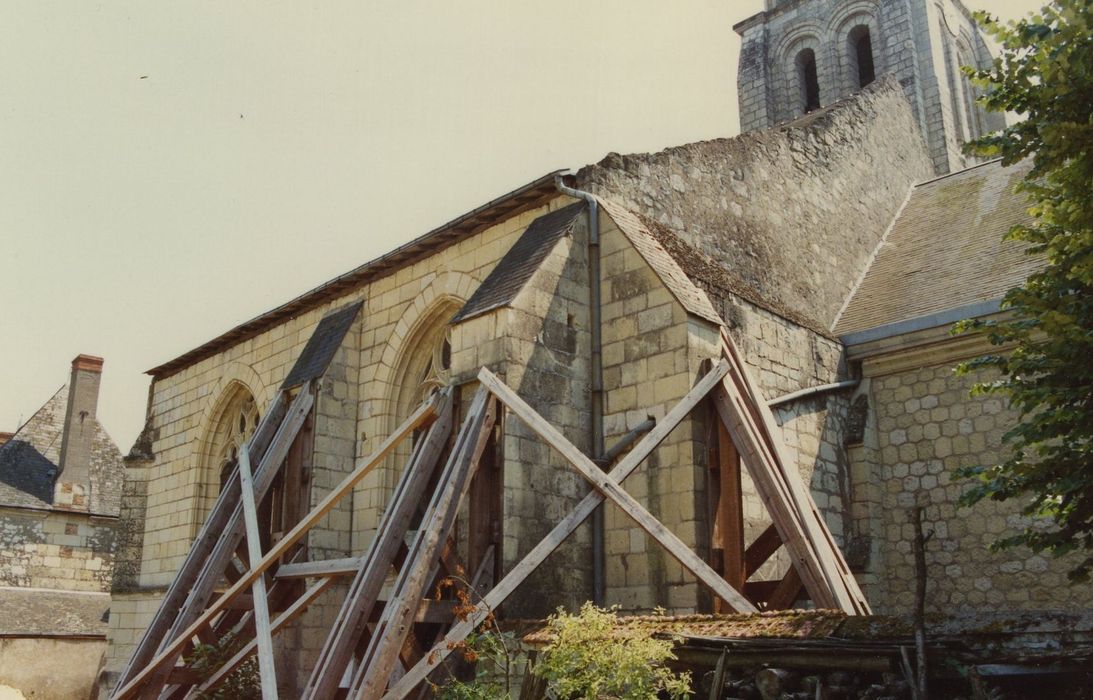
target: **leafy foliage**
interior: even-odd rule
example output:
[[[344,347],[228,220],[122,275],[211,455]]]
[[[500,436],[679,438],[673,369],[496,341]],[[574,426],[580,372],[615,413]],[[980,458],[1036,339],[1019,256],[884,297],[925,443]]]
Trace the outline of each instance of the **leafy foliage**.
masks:
[[[675,674],[664,664],[676,658],[672,651],[673,641],[653,639],[638,631],[628,632],[618,629],[616,611],[600,609],[586,602],[578,615],[571,615],[561,609],[547,621],[554,638],[534,672],[545,679],[556,697],[566,700],[578,699],[595,700],[604,696],[631,700],[649,700],[663,694],[675,700],[691,695],[690,674]]]
[[[197,700],[257,700],[261,698],[261,689],[257,659],[252,656],[240,665],[216,688],[209,692],[196,695]],[[221,638],[217,644],[196,644],[192,655],[185,659],[200,676],[203,680],[209,677],[244,646],[243,642],[228,634]]]
[[[1034,166],[1019,188],[1030,196],[1032,224],[1013,227],[1007,238],[1026,243],[1030,254],[1043,256],[1047,265],[1005,296],[1003,307],[1013,312],[1009,319],[993,322],[963,322],[957,330],[982,329],[1001,352],[963,364],[960,372],[993,368],[996,381],[979,383],[974,391],[1001,395],[1020,413],[1020,422],[1004,437],[1012,449],[1005,463],[962,470],[976,482],[963,501],[1024,499],[1023,514],[1034,517],[1030,527],[997,543],[996,547],[1022,545],[1059,555],[1082,549],[1085,554],[1070,573],[1072,581],[1087,580],[1093,567],[1093,296],[1093,107],[1093,5],[1087,0],[1057,0],[1027,19],[1003,25],[987,14],[977,13],[979,24],[1003,46],[1001,55],[986,71],[964,70],[986,92],[979,101],[989,110],[1015,112],[1024,119],[967,145],[967,150],[976,155],[1001,158],[1006,165],[1031,157]]]
[[[509,697],[511,676],[514,671],[513,654],[510,650],[516,647],[516,641],[512,632],[483,632],[479,631],[469,636],[461,645],[459,651],[464,661],[474,664],[474,678],[467,681],[455,679],[434,689],[439,700],[502,700]]]

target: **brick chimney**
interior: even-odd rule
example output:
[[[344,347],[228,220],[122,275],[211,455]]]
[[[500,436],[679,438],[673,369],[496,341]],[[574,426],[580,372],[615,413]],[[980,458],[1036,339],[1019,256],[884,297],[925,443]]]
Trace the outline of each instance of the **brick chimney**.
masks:
[[[81,354],[72,361],[71,375],[68,387],[68,401],[60,457],[60,469],[55,488],[54,505],[82,510],[89,508],[90,479],[89,468],[95,429],[95,421],[103,362],[102,358]]]

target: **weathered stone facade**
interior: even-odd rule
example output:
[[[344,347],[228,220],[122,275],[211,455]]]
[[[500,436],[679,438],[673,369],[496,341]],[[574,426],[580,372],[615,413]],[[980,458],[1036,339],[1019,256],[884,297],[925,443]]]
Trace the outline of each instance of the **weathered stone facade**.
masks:
[[[64,590],[109,592],[113,569],[115,519],[24,509],[0,508],[0,585]]]
[[[954,370],[957,363],[991,350],[983,338],[944,339],[945,328],[926,330],[852,349],[852,356],[862,363],[863,384],[859,391],[870,407],[861,445],[852,446],[854,478],[855,525],[869,544],[870,561],[862,584],[881,612],[907,612],[913,609],[915,576],[912,548],[911,508],[923,506],[924,531],[933,534],[927,545],[929,592],[927,600],[928,612],[995,609],[1084,608],[1092,602],[1089,587],[1068,584],[1065,573],[1074,562],[1020,549],[991,552],[990,544],[1031,524],[1019,511],[1019,502],[982,502],[970,508],[960,506],[959,499],[968,486],[953,477],[957,469],[1001,462],[1006,455],[1002,436],[1018,419],[999,396],[969,395],[973,384],[990,378],[981,372],[958,376]]]
[[[547,176],[383,257],[154,370],[145,446],[131,460],[125,519],[143,524],[123,527],[119,584],[114,590],[109,669],[123,665],[220,488],[216,476],[232,446],[226,426],[241,426],[231,439],[242,441],[257,409],[263,412],[324,314],[350,303],[364,303],[320,383],[309,459],[308,503],[315,505],[437,386],[453,385],[463,409],[474,393],[479,367],[493,370],[582,451],[592,454],[595,382],[590,273],[600,269],[604,440],[608,447],[649,417],[660,418],[689,391],[706,362],[718,358],[721,326],[733,337],[779,422],[787,450],[878,610],[904,610],[914,582],[907,578],[907,528],[897,511],[910,496],[930,495],[927,517],[938,529],[936,569],[973,550],[990,572],[974,597],[963,580],[940,589],[947,603],[983,608],[1002,598],[1017,606],[1065,605],[1087,594],[1043,592],[1037,599],[1008,595],[1004,577],[1015,563],[986,553],[984,540],[1001,523],[992,511],[973,524],[950,525],[959,488],[941,475],[975,456],[994,459],[1005,411],[959,397],[963,387],[944,378],[944,361],[877,366],[831,330],[875,262],[917,182],[929,178],[935,167],[903,88],[886,78],[859,97],[778,129],[640,155],[613,156],[566,179],[598,196],[598,246],[592,244],[588,211]],[[516,418],[507,415],[499,429],[494,462],[500,466],[499,572],[516,564],[589,490],[581,477]],[[625,488],[688,545],[706,555],[713,537],[708,508],[708,415],[703,407],[678,426],[626,482]],[[709,606],[709,595],[618,507],[605,506],[606,599],[628,610],[691,611]],[[403,448],[372,472],[307,540],[311,560],[359,554],[370,542],[410,448]],[[592,531],[585,524],[507,601],[503,613],[532,618],[589,599],[593,588]],[[303,681],[335,615],[338,593],[332,591],[280,637],[281,681],[288,695]],[[746,474],[743,482],[745,534],[749,542],[771,522]],[[777,556],[755,576],[768,582],[784,573],[789,560]],[[465,556],[466,521],[460,518],[457,543]],[[1032,557],[1019,564],[1023,572],[1042,565]],[[962,433],[966,417],[977,437]]]
[[[816,114],[801,122],[772,130],[670,148],[654,154],[612,155],[578,173],[579,184],[653,220],[711,259],[727,287],[787,317],[803,320],[818,328],[827,329],[867,264],[878,241],[906,198],[911,185],[930,176],[931,165],[908,104],[897,87],[885,82],[849,104]]]
[[[803,54],[813,61],[820,105],[827,106],[855,94],[863,87],[856,44],[864,35],[871,53],[873,74],[893,76],[903,88],[921,132],[926,136],[935,172],[940,174],[958,170],[971,163],[960,151],[966,141],[1004,126],[1003,116],[983,111],[974,101],[977,90],[959,70],[960,66],[984,67],[991,63],[990,52],[968,11],[959,0],[788,0],[767,2],[766,10],[735,25],[742,38],[738,82],[741,131],[764,129],[795,119],[806,113],[804,72],[800,61]]]

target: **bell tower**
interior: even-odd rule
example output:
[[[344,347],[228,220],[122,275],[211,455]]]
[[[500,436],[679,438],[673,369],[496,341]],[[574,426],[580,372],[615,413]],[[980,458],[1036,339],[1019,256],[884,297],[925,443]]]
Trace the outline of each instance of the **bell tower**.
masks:
[[[938,174],[959,170],[974,162],[960,153],[964,142],[1005,126],[1003,115],[985,112],[975,102],[977,89],[960,70],[960,65],[988,66],[993,58],[982,36],[961,0],[766,0],[765,10],[734,26],[742,41],[737,84],[742,131],[767,128],[790,121],[855,94],[881,76],[890,75],[899,81],[912,105]]]

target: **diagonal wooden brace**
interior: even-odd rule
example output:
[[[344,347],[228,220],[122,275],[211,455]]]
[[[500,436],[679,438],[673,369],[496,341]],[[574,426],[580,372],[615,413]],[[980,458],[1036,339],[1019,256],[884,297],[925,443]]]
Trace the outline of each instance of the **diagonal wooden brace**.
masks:
[[[553,529],[484,596],[475,612],[455,625],[442,640],[383,695],[385,700],[396,700],[408,696],[452,651],[463,640],[511,595],[527,577],[531,575],[563,541],[579,527],[606,498],[593,489]],[[693,387],[683,399],[665,415],[611,471],[610,476],[619,483],[631,474],[728,373],[729,367],[727,361],[721,361]]]
[[[512,390],[487,369],[483,368],[477,378],[534,432],[566,458],[592,486],[617,505],[660,544],[687,569],[736,611],[749,613],[758,611],[744,595],[735,589],[684,543],[622,488],[616,480],[601,470],[586,456]]]

